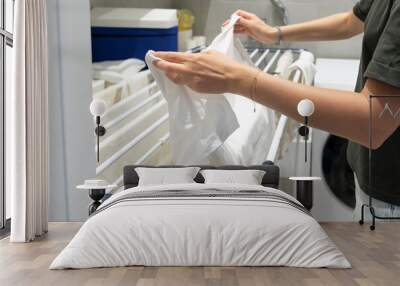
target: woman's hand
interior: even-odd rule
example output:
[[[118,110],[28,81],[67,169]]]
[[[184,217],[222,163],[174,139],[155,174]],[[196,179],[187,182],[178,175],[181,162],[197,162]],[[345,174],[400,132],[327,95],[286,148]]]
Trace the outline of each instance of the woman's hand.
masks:
[[[234,28],[235,33],[245,34],[260,42],[265,43],[273,43],[277,41],[278,35],[278,30],[268,25],[255,15],[251,13],[240,10],[234,12],[241,17],[237,23]],[[225,25],[230,22],[228,20],[223,24]]]
[[[251,79],[257,72],[257,70],[239,63],[224,54],[214,51],[206,51],[208,52],[192,54],[190,53],[168,52],[155,52],[154,55],[162,60],[154,61],[154,65],[165,72],[167,77],[176,84],[185,85],[198,92],[203,93],[232,93],[243,94],[251,91]]]

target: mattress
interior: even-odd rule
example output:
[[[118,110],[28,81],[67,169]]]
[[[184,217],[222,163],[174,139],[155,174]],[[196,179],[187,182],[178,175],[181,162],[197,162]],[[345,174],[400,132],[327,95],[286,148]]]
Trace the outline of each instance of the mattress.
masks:
[[[280,266],[350,268],[350,264],[341,252],[303,206],[292,197],[276,189],[251,185],[225,184],[193,184],[160,185],[136,187],[119,192],[106,201],[84,224],[73,239],[51,264],[50,269],[106,267],[114,267],[134,265],[155,266]]]

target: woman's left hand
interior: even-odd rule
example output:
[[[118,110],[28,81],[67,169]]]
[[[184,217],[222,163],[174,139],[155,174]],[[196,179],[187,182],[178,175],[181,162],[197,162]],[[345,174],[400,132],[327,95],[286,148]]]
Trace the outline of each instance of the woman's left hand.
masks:
[[[198,92],[203,93],[233,93],[242,94],[248,92],[251,88],[251,80],[247,80],[255,75],[258,71],[241,64],[221,53],[214,51],[208,51],[206,52],[193,54],[191,53],[167,52],[155,52],[154,55],[162,60],[154,61],[154,65],[165,72],[168,78],[175,83],[181,85],[185,85]]]

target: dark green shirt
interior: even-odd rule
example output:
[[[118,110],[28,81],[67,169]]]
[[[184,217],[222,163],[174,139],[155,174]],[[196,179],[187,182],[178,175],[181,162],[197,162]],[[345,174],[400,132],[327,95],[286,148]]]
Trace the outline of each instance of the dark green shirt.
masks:
[[[400,88],[400,0],[360,0],[353,9],[355,15],[364,22],[365,26],[362,51],[359,74],[356,89],[357,93],[362,90],[368,78],[375,79],[390,85]],[[369,150],[362,146],[353,142],[349,142],[347,153],[348,161],[352,169],[356,174],[361,188],[368,194],[377,199],[396,205],[400,205],[400,127],[386,141],[379,149],[372,151],[371,162],[371,182],[369,176]]]

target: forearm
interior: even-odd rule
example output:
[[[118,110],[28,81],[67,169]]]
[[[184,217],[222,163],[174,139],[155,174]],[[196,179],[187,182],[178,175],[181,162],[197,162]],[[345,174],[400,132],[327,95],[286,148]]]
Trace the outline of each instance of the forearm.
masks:
[[[362,32],[362,25],[356,18],[352,12],[346,12],[315,20],[281,27],[283,40],[287,42],[304,41],[323,41],[347,39]]]
[[[255,73],[247,72],[247,80],[243,81],[238,81],[238,88],[234,91],[284,114],[300,122],[304,120],[297,112],[297,106],[300,101],[307,98],[313,101],[315,105],[315,111],[310,120],[310,125],[317,128],[325,130],[331,133],[351,140],[366,146],[369,144],[369,104],[366,97],[357,93],[312,87],[294,83],[264,73],[257,75],[257,86],[255,94],[252,85]]]

